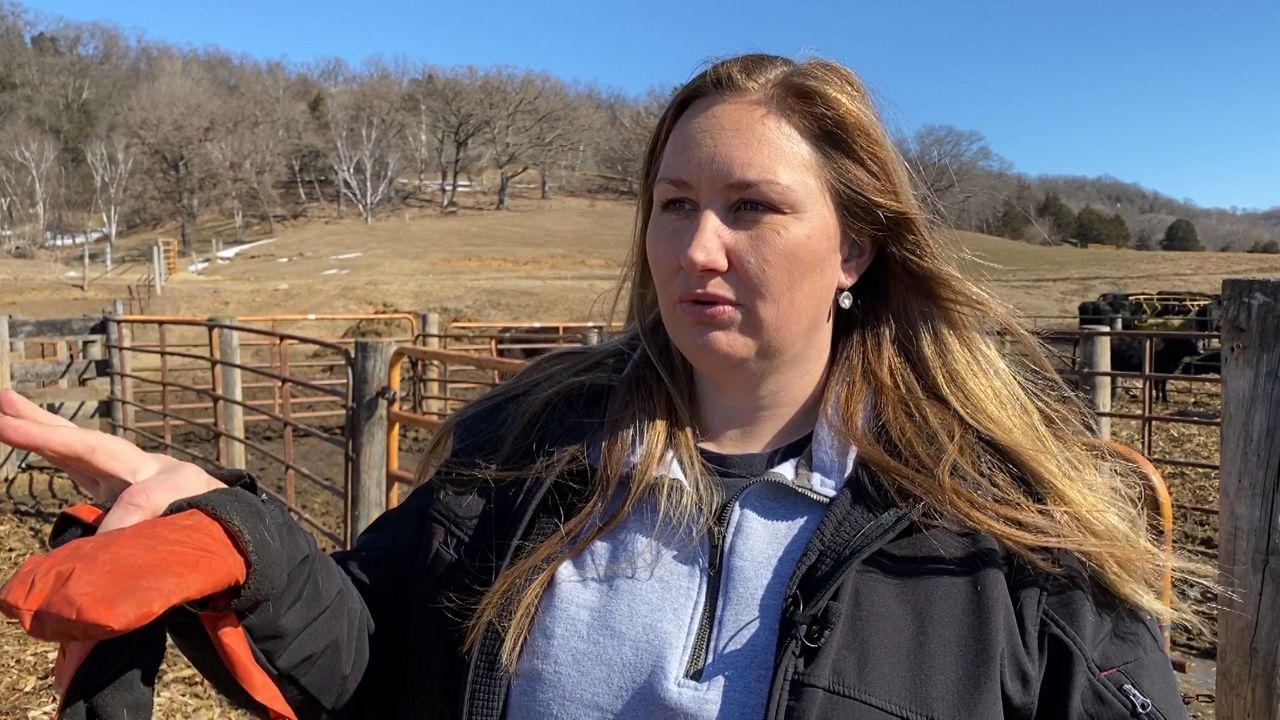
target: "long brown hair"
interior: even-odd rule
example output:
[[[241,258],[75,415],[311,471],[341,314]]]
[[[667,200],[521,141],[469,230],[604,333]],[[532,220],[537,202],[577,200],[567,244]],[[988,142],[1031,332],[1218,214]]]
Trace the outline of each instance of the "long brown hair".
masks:
[[[698,458],[692,409],[694,402],[692,372],[663,329],[644,247],[655,176],[672,129],[692,104],[705,97],[754,96],[792,123],[819,152],[845,237],[879,246],[874,261],[853,287],[853,310],[838,314],[825,399],[849,439],[899,503],[925,503],[925,522],[959,524],[990,535],[1036,566],[1051,569],[1047,549],[1077,554],[1097,581],[1129,604],[1156,614],[1162,611],[1160,573],[1168,558],[1145,530],[1140,486],[1131,470],[1089,437],[1087,413],[1051,368],[1040,345],[1016,323],[1010,311],[964,276],[912,189],[908,172],[857,75],[837,63],[752,54],[717,62],[679,89],[660,118],[645,153],[633,244],[615,309],[625,299],[625,331],[604,345],[561,352],[541,359],[461,414],[504,403],[516,405],[506,437],[527,439],[553,403],[584,386],[598,385],[610,395],[600,459],[592,470],[585,503],[557,534],[517,558],[477,602],[467,643],[474,646],[485,623],[497,623],[505,632],[503,660],[513,666],[558,564],[610,530],[644,499],[657,501],[661,523],[690,528],[704,522],[716,496]],[[689,474],[689,485],[666,481],[657,473],[669,452]],[[621,496],[620,510],[605,518],[606,504]],[[446,426],[438,450],[444,449],[457,417]],[[429,460],[418,472],[423,480],[433,466]]]

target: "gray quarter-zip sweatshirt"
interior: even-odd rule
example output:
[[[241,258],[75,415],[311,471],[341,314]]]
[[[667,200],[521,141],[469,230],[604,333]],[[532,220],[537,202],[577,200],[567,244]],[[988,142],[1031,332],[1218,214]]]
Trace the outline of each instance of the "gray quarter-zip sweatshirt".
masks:
[[[855,451],[836,437],[826,422],[818,423],[809,453],[779,465],[729,498],[719,521],[724,530],[719,541],[714,531],[695,542],[685,533],[658,530],[653,506],[639,508],[619,526],[558,569],[513,674],[506,704],[506,720],[614,718],[742,718],[763,716],[767,701],[786,586],[795,565],[825,512],[825,502],[839,491],[853,466]],[[677,463],[668,461],[665,474],[677,482],[686,480]]]

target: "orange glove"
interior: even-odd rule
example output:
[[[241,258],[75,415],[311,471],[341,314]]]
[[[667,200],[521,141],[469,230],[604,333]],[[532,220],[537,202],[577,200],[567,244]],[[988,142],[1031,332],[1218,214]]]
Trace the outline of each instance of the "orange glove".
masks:
[[[64,692],[57,718],[150,716],[153,680],[163,655],[163,625],[152,622],[174,606],[235,590],[246,581],[247,565],[237,544],[219,522],[197,510],[188,510],[99,535],[88,536],[102,520],[103,509],[83,504],[66,509],[55,522],[51,538],[57,549],[29,559],[0,591],[0,611],[16,619],[34,637],[62,642],[55,670],[55,684]],[[232,612],[200,612],[200,619],[231,674],[266,711],[271,720],[297,720],[278,688],[253,656],[247,636]],[[160,632],[158,647],[153,641],[156,630]]]
[[[219,522],[197,510],[189,510],[68,543],[48,553],[29,558],[0,591],[0,612],[19,621],[28,634],[39,639],[54,641],[96,640],[114,637],[143,626],[177,605],[207,598],[238,587],[246,580],[247,564],[237,544]]]

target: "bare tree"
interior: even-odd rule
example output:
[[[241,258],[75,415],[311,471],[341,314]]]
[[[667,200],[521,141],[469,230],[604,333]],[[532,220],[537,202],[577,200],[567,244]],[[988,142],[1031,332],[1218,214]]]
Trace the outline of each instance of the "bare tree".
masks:
[[[518,74],[508,70],[499,70],[485,78],[483,84],[485,136],[491,161],[499,171],[500,181],[496,209],[508,209],[510,183],[533,167],[535,160],[559,135],[557,120],[561,110],[552,98],[564,85],[550,76],[526,72]]]
[[[539,100],[539,106],[551,111],[532,131],[534,142],[530,156],[539,173],[541,199],[545,200],[550,198],[550,180],[553,169],[564,171],[571,163],[575,155],[581,153],[582,145],[581,139],[586,134],[589,120],[584,114],[584,106],[577,102],[567,86],[558,82],[550,84]]]
[[[437,147],[437,162],[440,174],[441,208],[448,208],[456,202],[460,170],[468,165],[475,141],[486,127],[481,100],[483,89],[479,72],[470,66],[460,70],[435,72],[429,78],[431,96],[442,141]]]
[[[411,154],[416,175],[416,191],[420,196],[426,192],[426,178],[428,169],[434,160],[437,166],[442,165],[441,158],[446,149],[448,138],[447,127],[441,122],[437,112],[435,89],[437,85],[434,73],[431,68],[422,65],[408,82],[404,100],[406,119],[405,141]]]
[[[5,154],[16,167],[13,191],[19,199],[28,201],[31,215],[34,220],[33,236],[36,245],[43,244],[47,223],[58,148],[53,139],[41,132],[27,129],[10,133],[3,143]]]
[[[308,72],[299,72],[289,79],[288,101],[283,104],[281,115],[282,150],[292,175],[299,202],[304,211],[310,206],[305,187],[308,183],[315,194],[315,203],[323,203],[324,197],[318,180],[331,169],[328,150],[331,141],[328,126],[328,113],[325,91]]]
[[[351,84],[337,88],[330,100],[329,123],[332,135],[332,161],[340,183],[340,190],[359,208],[366,223],[371,223],[375,208],[392,197],[402,166],[402,156],[399,146],[403,126],[398,108],[400,90],[395,81],[387,76],[372,76],[357,85]]]
[[[120,214],[123,205],[128,180],[135,158],[134,148],[125,136],[117,134],[107,139],[96,139],[89,144],[86,157],[94,182],[96,202],[100,209],[107,238],[106,266],[109,273],[112,267],[112,258],[119,228]]]
[[[936,211],[954,222],[956,215],[966,212],[965,205],[988,188],[978,188],[979,180],[1009,174],[1011,165],[991,149],[981,133],[945,125],[925,125],[909,138],[901,143],[903,154],[920,194],[926,203],[934,205]]]
[[[202,204],[218,184],[218,166],[209,146],[218,132],[218,87],[206,73],[197,56],[163,52],[152,58],[149,81],[138,91],[130,118],[138,140],[156,172],[160,192],[167,197],[179,214],[181,245],[184,254],[195,254],[195,227]]]
[[[668,98],[665,94],[655,90],[635,100],[616,93],[590,90],[585,93],[584,101],[588,107],[587,116],[593,119],[592,127],[588,132],[588,145],[591,147],[599,177],[633,195],[638,187],[641,164],[648,139]]]
[[[287,77],[283,67],[273,64],[264,68],[244,67],[237,68],[243,75],[234,82],[235,92],[227,101],[228,119],[224,122],[222,131],[209,147],[219,163],[224,196],[230,200],[237,242],[245,241],[245,221],[246,203],[251,202],[257,206],[269,232],[274,232],[274,214],[278,200],[272,187],[273,181],[282,167],[282,147],[284,143],[284,117],[288,110]]]
[[[21,194],[21,183],[8,162],[0,156],[0,248],[9,251],[14,243],[14,228],[18,222],[19,198]]]

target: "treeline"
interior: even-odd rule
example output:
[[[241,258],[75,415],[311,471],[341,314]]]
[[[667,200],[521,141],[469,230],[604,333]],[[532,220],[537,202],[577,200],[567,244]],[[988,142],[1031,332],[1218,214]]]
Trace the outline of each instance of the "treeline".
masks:
[[[325,204],[372,221],[382,209],[409,202],[430,203],[448,210],[471,178],[495,178],[495,208],[507,208],[512,181],[537,178],[545,198],[553,185],[573,191],[606,190],[634,193],[644,145],[668,96],[657,90],[639,98],[599,87],[573,85],[546,74],[510,68],[444,67],[404,60],[370,61],[356,67],[335,58],[298,65],[231,55],[216,49],[191,50],[128,35],[109,25],[34,19],[24,8],[0,1],[0,251],[37,247],[51,237],[100,228],[111,249],[118,233],[136,225],[178,219],[184,253],[193,252],[198,218],[211,215],[231,219],[238,240],[254,222],[274,233],[273,224]],[[1110,178],[1028,177],[1015,173],[978,132],[928,125],[899,143],[922,193],[953,226],[1034,242],[1273,251],[1280,250],[1280,207],[1264,212],[1206,209]]]
[[[179,218],[183,250],[192,252],[197,218],[207,212],[234,219],[238,236],[251,221],[270,225],[319,203],[334,203],[371,221],[382,207],[416,198],[448,208],[472,175],[495,175],[498,209],[508,206],[510,184],[527,172],[540,179],[544,198],[553,183],[578,189],[632,190],[645,142],[665,99],[656,93],[636,98],[605,89],[571,85],[545,74],[507,68],[440,67],[407,61],[370,61],[356,68],[340,60],[324,60],[301,66],[234,56],[215,49],[189,50],[128,36],[112,26],[58,21],[37,24],[21,6],[0,4],[0,239],[6,248],[37,246],[53,235],[100,227],[111,245],[119,232],[136,224]]]
[[[956,227],[1030,242],[1078,245],[1103,244],[1147,250],[1211,250],[1280,253],[1280,205],[1264,211],[1199,207],[1189,200],[1177,200],[1138,185],[1107,177],[1040,176],[1030,177],[1012,171],[1012,166],[992,149],[980,133],[947,126],[927,126],[899,142],[919,185],[936,204],[936,211]]]

